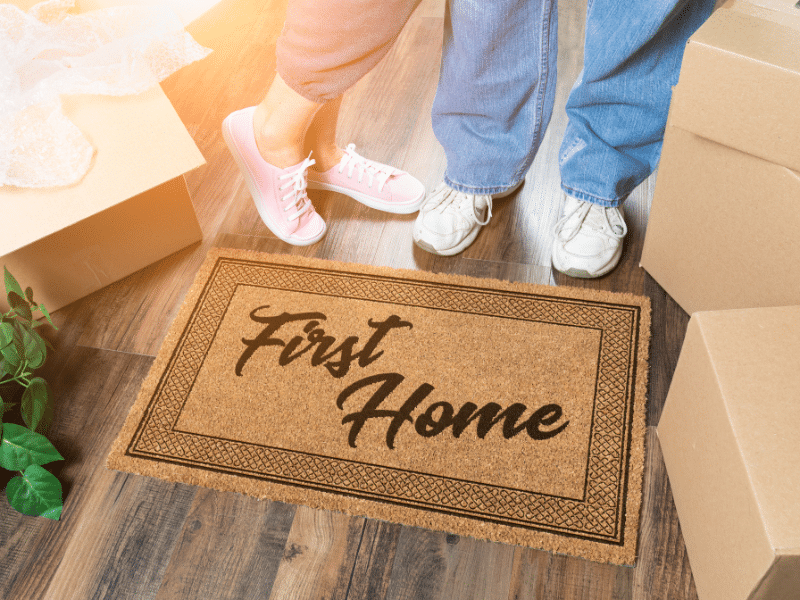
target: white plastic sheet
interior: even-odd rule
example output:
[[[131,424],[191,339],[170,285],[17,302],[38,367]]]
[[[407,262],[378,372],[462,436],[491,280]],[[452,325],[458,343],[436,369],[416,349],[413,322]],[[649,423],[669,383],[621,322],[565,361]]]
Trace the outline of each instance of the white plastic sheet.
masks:
[[[201,46],[186,32],[177,16],[167,7],[137,6],[120,6],[77,14],[67,12],[74,6],[74,0],[47,0],[32,7],[27,13],[11,4],[0,4],[0,184],[21,187],[44,187],[68,185],[78,182],[90,167],[94,149],[77,127],[63,114],[60,96],[75,94],[96,94],[117,96],[141,93],[184,66],[207,56],[210,50]]]

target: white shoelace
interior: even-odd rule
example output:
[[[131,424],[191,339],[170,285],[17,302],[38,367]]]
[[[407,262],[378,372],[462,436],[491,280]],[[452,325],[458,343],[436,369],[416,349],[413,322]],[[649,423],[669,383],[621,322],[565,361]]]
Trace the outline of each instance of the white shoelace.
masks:
[[[584,201],[579,201],[574,208],[562,217],[555,225],[554,232],[562,242],[567,242],[573,239],[581,229],[584,222],[595,231],[620,239],[624,238],[627,233],[627,227],[624,221],[618,215],[614,215],[614,224],[609,216],[610,207],[605,207]],[[576,217],[573,227],[565,231],[566,224],[574,217]]]
[[[289,180],[288,184],[278,187],[282,191],[291,188],[291,191],[282,197],[282,202],[286,203],[282,211],[287,212],[292,209],[296,208],[296,212],[287,216],[287,221],[293,221],[301,218],[304,214],[313,210],[313,206],[306,193],[307,181],[307,171],[310,166],[315,164],[315,160],[311,159],[311,153],[295,171],[279,176],[279,180]]]
[[[429,210],[437,210],[442,213],[446,211],[448,206],[452,206],[455,212],[469,220],[470,218],[475,221],[478,225],[483,226],[488,224],[492,216],[492,198],[490,194],[485,196],[487,203],[487,214],[485,219],[481,220],[476,204],[477,195],[473,194],[469,194],[455,190],[447,186],[444,197],[437,205]]]
[[[352,178],[354,170],[358,170],[358,177],[357,181],[361,183],[365,174],[368,176],[368,187],[372,187],[374,181],[378,182],[378,191],[381,191],[389,178],[396,173],[401,172],[391,167],[366,159],[355,152],[355,145],[351,143],[344,150],[344,154],[338,166],[338,172],[341,173],[347,168],[347,177]]]

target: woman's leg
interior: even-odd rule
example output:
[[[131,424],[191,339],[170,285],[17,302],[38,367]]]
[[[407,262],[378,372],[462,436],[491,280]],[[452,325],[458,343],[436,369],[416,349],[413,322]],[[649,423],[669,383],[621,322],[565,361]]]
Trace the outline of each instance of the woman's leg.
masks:
[[[294,245],[305,245],[317,242],[325,234],[325,223],[315,211],[306,193],[307,188],[331,190],[346,194],[373,208],[396,213],[416,212],[424,197],[424,186],[405,172],[365,159],[355,153],[352,145],[343,151],[336,144],[336,126],[342,94],[367,72],[388,52],[419,0],[290,0],[286,23],[277,44],[277,73],[260,105],[233,112],[223,123],[223,136],[240,168],[263,222],[281,239]]]
[[[305,136],[304,157],[312,153],[316,161],[313,168],[318,171],[326,171],[337,165],[343,157],[344,152],[337,143],[336,137],[338,116],[342,101],[342,95],[335,99],[325,103],[316,114]]]
[[[324,105],[304,98],[285,83],[280,74],[277,73],[263,101],[257,106],[253,116],[253,128],[256,144],[261,155],[267,163],[283,169],[300,163],[309,153],[305,150],[306,135],[312,122]]]

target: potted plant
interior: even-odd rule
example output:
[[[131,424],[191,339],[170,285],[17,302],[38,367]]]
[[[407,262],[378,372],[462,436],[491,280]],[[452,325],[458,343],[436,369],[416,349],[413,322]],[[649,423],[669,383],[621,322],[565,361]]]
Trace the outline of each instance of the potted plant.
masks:
[[[48,348],[53,348],[35,329],[44,324],[34,318],[34,312],[40,312],[55,329],[51,317],[43,304],[35,304],[31,287],[23,290],[15,278],[4,268],[6,295],[10,309],[0,315],[0,467],[15,473],[6,486],[6,494],[10,505],[23,514],[41,516],[56,520],[60,518],[62,507],[62,490],[60,481],[42,465],[64,459],[45,436],[53,418],[53,408],[49,386],[43,378],[33,373],[44,365]]]

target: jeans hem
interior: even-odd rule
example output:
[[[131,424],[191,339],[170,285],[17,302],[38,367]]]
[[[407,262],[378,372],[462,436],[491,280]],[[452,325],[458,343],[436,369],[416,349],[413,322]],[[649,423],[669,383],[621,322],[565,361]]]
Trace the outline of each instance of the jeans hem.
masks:
[[[624,202],[627,197],[612,199],[601,198],[585,192],[573,189],[566,186],[562,182],[561,189],[568,195],[579,200],[591,202],[591,203],[606,207],[620,207]]]
[[[517,181],[508,185],[490,186],[478,187],[461,184],[453,182],[446,174],[443,179],[445,184],[449,187],[457,191],[464,193],[478,195],[490,195],[499,194],[510,190],[520,183],[523,178],[521,178]]]

